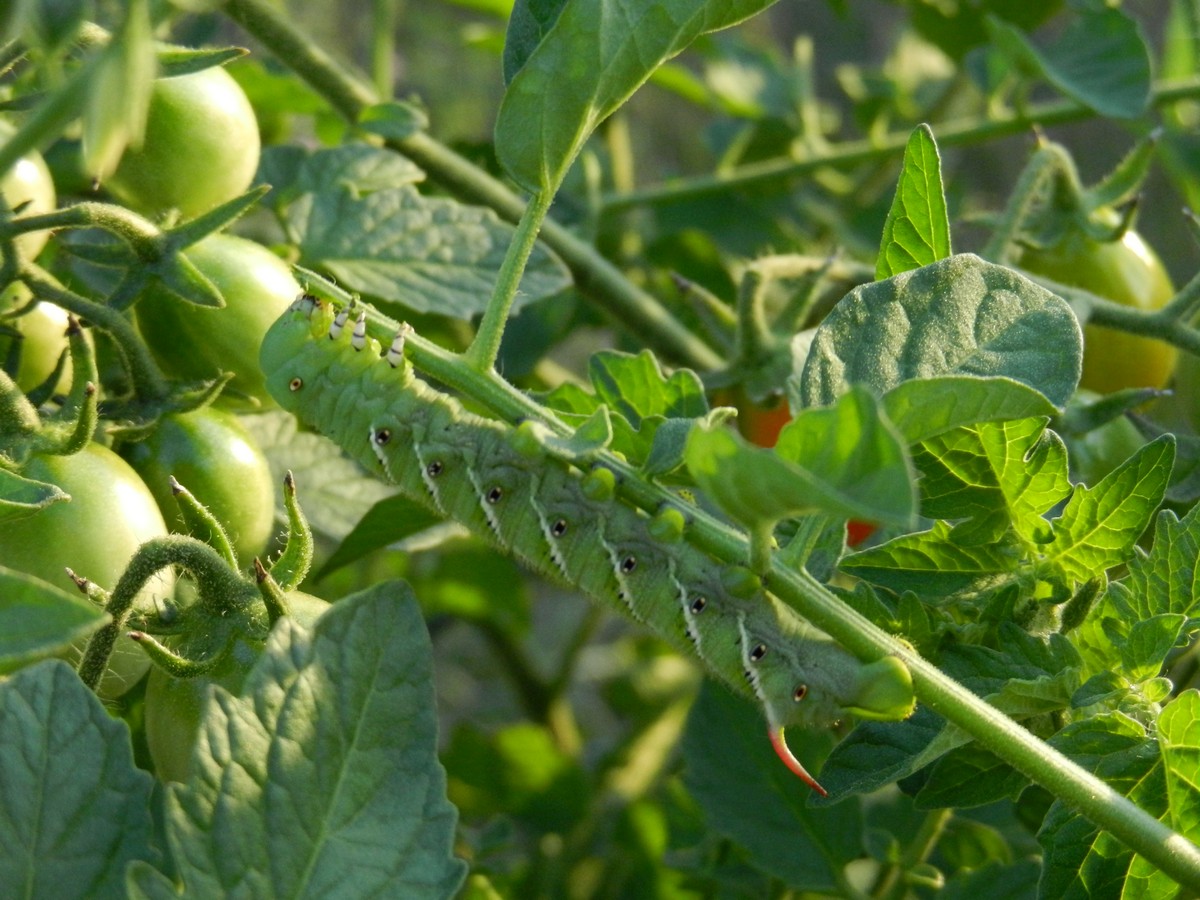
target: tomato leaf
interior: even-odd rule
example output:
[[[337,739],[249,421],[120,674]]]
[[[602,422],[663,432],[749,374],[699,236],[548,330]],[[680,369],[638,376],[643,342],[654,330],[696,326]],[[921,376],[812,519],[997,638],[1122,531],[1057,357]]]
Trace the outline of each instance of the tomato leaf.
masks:
[[[496,122],[495,145],[502,165],[514,180],[530,191],[556,190],[592,130],[616,109],[666,60],[682,51],[699,35],[731,26],[771,5],[774,0],[704,0],[677,0],[628,6],[619,0],[568,0],[559,7],[548,4],[530,39],[540,39],[526,57],[527,40],[512,55],[515,63],[525,58],[508,85]],[[543,30],[552,18],[553,27]]]
[[[131,861],[153,859],[151,802],[152,777],[134,766],[128,726],[111,715],[65,663],[56,660],[39,663],[0,682],[0,784],[4,813],[0,818],[0,881],[7,895],[24,897],[85,898],[122,896],[126,867]]]
[[[915,510],[915,490],[907,451],[891,425],[879,415],[877,403],[867,390],[854,389],[831,408],[803,411],[781,433],[775,449],[758,448],[728,429],[701,426],[691,429],[684,458],[697,483],[728,515],[749,526],[775,522],[787,516],[813,512],[828,512],[848,517],[908,525]]]
[[[1054,541],[1047,548],[1047,554],[1071,576],[1081,583],[1104,570],[1128,562],[1137,540],[1148,526],[1164,495],[1169,478],[1174,455],[1174,437],[1167,435],[1147,445],[1093,487],[1078,486],[1060,517],[1055,520]]]
[[[206,704],[193,781],[168,786],[166,829],[186,893],[213,897],[247,890],[261,896],[330,896],[351,883],[358,893],[451,897],[465,876],[465,865],[451,855],[457,810],[445,799],[446,777],[436,755],[436,723],[429,640],[412,592],[400,582],[387,582],[334,604],[310,632],[287,618],[275,628],[238,698],[214,686]],[[130,876],[144,896],[162,896],[164,877],[143,865]]]
[[[1151,65],[1148,45],[1137,21],[1118,9],[1107,7],[1093,7],[1079,12],[1053,44],[1039,47],[1017,28],[993,17],[988,24],[996,45],[1012,59],[1035,71],[1065,94],[1102,115],[1118,118],[1133,118],[1145,111],[1149,100],[1151,83]]]
[[[889,418],[911,445],[934,437],[958,427],[993,421],[1001,421],[1053,415],[1056,409],[1044,396],[1029,386],[1006,377],[979,377],[962,375],[915,379],[900,383],[883,396],[883,406]]]
[[[109,616],[96,605],[78,595],[71,595],[37,578],[0,566],[0,673],[12,671],[29,662],[61,651],[95,631],[109,621]]]
[[[707,682],[688,718],[683,741],[686,786],[703,810],[709,828],[746,848],[754,865],[791,885],[803,885],[807,890],[836,892],[842,866],[861,854],[862,812],[857,804],[849,803],[826,809],[813,809],[808,802],[812,792],[778,763],[767,739],[761,718],[748,704]],[[830,738],[818,732],[797,733],[792,739],[798,750],[816,750]],[[801,753],[807,759],[816,754]]]
[[[443,521],[441,517],[429,513],[425,507],[398,494],[384,498],[373,505],[345,537],[315,575],[314,580],[319,581],[331,573],[359,559],[376,550],[406,539]]]
[[[951,256],[950,226],[942,183],[940,157],[932,131],[928,125],[921,125],[912,132],[906,147],[896,193],[885,224],[876,266],[876,279],[881,280]]]
[[[800,396],[806,406],[827,405],[854,383],[869,384],[882,394],[908,379],[948,375],[1004,376],[1030,386],[1060,408],[1072,394],[1079,379],[1083,345],[1077,319],[1065,301],[1018,274],[969,254],[960,254],[884,280],[855,288],[838,303],[815,332],[800,380]]]
[[[409,185],[356,196],[342,187],[303,195],[287,209],[288,225],[299,238],[302,264],[333,276],[344,289],[360,292],[384,305],[466,319],[483,312],[513,232],[512,226],[501,221],[493,211],[442,198],[424,197]],[[518,292],[518,305],[556,294],[570,286],[569,272],[556,256],[540,244],[535,247]]]

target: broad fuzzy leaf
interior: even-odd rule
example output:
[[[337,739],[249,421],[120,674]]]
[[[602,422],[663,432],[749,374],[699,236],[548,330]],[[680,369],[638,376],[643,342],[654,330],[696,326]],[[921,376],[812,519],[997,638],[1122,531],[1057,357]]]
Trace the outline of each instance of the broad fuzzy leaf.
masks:
[[[60,652],[100,628],[109,621],[109,616],[95,604],[78,595],[69,594],[39,579],[0,566],[0,673],[9,672],[31,661]]]
[[[456,812],[445,798],[446,778],[436,755],[436,727],[429,640],[412,594],[401,582],[387,582],[334,604],[309,633],[290,620],[280,620],[238,699],[216,688],[206,704],[193,781],[169,786],[165,827],[186,893],[197,896],[338,896],[352,884],[357,895],[451,897],[463,879],[466,867],[451,852]],[[141,896],[172,896],[172,889],[159,874],[144,866],[131,873],[131,887]]]
[[[817,329],[801,376],[800,396],[806,406],[826,406],[856,382],[869,385],[882,394],[908,379],[950,375],[1005,376],[1034,388],[1060,408],[1075,390],[1081,368],[1082,342],[1078,321],[1065,301],[1011,270],[984,261],[972,254],[960,254],[881,281],[856,288],[844,297]]]
[[[155,859],[149,842],[153,830],[150,807],[153,778],[134,766],[129,731],[125,723],[112,717],[65,663],[47,660],[0,682],[0,807],[0,884],[6,897],[52,897],[58,900],[122,896],[126,868],[131,861]]]

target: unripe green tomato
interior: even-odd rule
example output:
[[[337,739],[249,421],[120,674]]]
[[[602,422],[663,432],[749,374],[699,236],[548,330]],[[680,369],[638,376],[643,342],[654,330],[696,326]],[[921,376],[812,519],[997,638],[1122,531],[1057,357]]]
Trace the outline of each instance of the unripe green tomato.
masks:
[[[175,678],[157,667],[151,670],[146,690],[144,723],[148,748],[158,776],[162,781],[186,781],[191,774],[193,750],[198,736],[208,684],[218,684],[232,693],[239,692],[248,673],[265,646],[259,642],[237,641],[229,655],[209,674],[188,679]],[[300,624],[311,627],[329,604],[317,597],[295,590],[287,595],[292,614]]]
[[[267,330],[302,291],[287,264],[260,244],[236,236],[216,234],[201,241],[186,251],[194,265],[219,288],[227,305],[219,309],[197,307],[159,289],[146,291],[135,306],[137,323],[154,356],[167,373],[183,379],[212,379],[224,370],[236,373],[229,388],[258,400],[265,407],[274,407],[258,362],[259,347]],[[218,398],[218,405],[238,409],[255,408],[231,395]]]
[[[5,524],[0,530],[0,565],[35,576],[61,588],[73,590],[65,573],[66,566],[111,592],[137,548],[145,541],[166,535],[166,526],[151,493],[129,465],[106,447],[93,443],[71,456],[40,456],[32,458],[21,470],[22,476],[56,485],[70,495],[71,500],[57,502],[29,516]],[[146,653],[125,635],[119,636],[108,668],[97,691],[104,700],[118,697],[135,684],[150,667]],[[153,610],[155,601],[170,597],[174,589],[174,575],[165,569],[147,583],[136,599],[139,608]],[[72,654],[70,662],[78,662],[82,646]]]
[[[68,348],[68,313],[60,307],[40,301],[28,312],[18,317],[3,319],[5,324],[16,329],[21,335],[21,352],[14,380],[23,391],[28,392],[40,385],[53,373],[60,357]],[[68,356],[62,373],[56,385],[55,391],[62,393],[70,389],[71,364]],[[28,297],[28,289],[21,284],[13,284],[4,293],[6,298],[12,291]],[[10,338],[0,338],[0,358],[8,353]],[[7,304],[5,299],[0,299],[0,309]],[[17,300],[17,306],[27,301]]]
[[[1082,288],[1119,304],[1149,311],[1161,308],[1174,296],[1175,291],[1165,267],[1155,253],[1136,232],[1128,229],[1118,241],[1098,242],[1079,232],[1071,232],[1057,245],[1046,250],[1028,249],[1016,261],[1022,268],[1065,285]],[[1175,349],[1162,341],[1088,324],[1084,329],[1084,356],[1080,387],[1105,394],[1126,388],[1164,386],[1172,374],[1176,357]]]
[[[246,562],[262,554],[274,531],[275,493],[268,461],[248,431],[231,412],[209,408],[163,417],[147,439],[127,445],[121,452],[152,491],[164,516],[173,531],[187,532],[186,525],[168,481],[172,476],[212,512],[226,530],[240,561]],[[194,535],[204,541],[206,534]]]
[[[0,189],[10,210],[27,201],[29,205],[19,212],[21,216],[40,214],[52,211],[57,207],[56,193],[51,175],[41,155],[34,150],[19,158],[0,180]],[[48,242],[50,231],[26,232],[16,239],[16,246],[23,257],[33,259]],[[0,121],[0,145],[5,144],[16,129],[8,122]]]
[[[116,170],[103,184],[116,198],[141,213],[154,217],[175,208],[188,220],[246,192],[258,167],[260,151],[259,133],[253,110],[243,90],[220,65],[189,74],[157,79],[152,89],[144,138],[141,147],[126,149]]]

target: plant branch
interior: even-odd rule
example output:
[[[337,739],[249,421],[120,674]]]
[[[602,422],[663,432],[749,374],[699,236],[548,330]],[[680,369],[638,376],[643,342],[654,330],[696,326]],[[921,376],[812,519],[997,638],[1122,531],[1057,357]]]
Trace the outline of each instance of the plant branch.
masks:
[[[700,370],[720,368],[723,360],[706,343],[685,328],[657,299],[629,282],[622,273],[591,246],[548,217],[542,225],[541,238],[571,269],[578,289],[604,309],[613,320],[678,362]],[[367,81],[348,72],[346,66],[330,57],[267,0],[230,0],[223,10],[330,103],[335,110],[353,125],[365,109],[379,101]],[[490,207],[501,217],[513,223],[521,220],[527,204],[499,181],[425,133],[417,133],[406,138],[388,140],[384,144],[411,159],[460,199]]]
[[[783,158],[761,161],[726,170],[718,174],[677,179],[625,193],[601,198],[604,212],[615,212],[635,207],[691,199],[748,187],[776,186],[823,168],[848,168],[862,163],[902,154],[911,132],[906,130],[878,138],[841,142],[801,159]],[[972,116],[936,124],[935,130],[939,147],[975,144],[1028,131],[1036,125],[1050,126],[1089,119],[1097,115],[1093,110],[1070,99],[1032,105],[995,115]],[[1150,105],[1157,107],[1200,96],[1200,77],[1159,82],[1153,86]]]

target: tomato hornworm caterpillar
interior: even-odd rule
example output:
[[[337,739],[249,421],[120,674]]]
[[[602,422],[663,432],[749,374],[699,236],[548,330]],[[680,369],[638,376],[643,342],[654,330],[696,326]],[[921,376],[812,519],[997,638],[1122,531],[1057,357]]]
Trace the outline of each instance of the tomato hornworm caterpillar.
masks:
[[[334,440],[372,472],[395,483],[404,494],[485,537],[538,572],[567,583],[631,616],[682,651],[693,651],[715,675],[763,706],[774,747],[788,766],[817,792],[825,793],[789,751],[782,735],[785,726],[831,724],[848,713],[876,719],[901,719],[912,710],[912,684],[907,668],[893,656],[864,665],[765,590],[749,570],[719,561],[685,540],[686,516],[682,507],[666,506],[653,516],[622,501],[613,470],[556,451],[532,423],[516,427],[466,411],[456,398],[419,379],[404,354],[405,327],[386,348],[367,335],[365,313],[351,325],[348,307],[336,312],[328,304],[306,295],[297,301],[269,330],[260,353],[269,391],[282,407]]]

